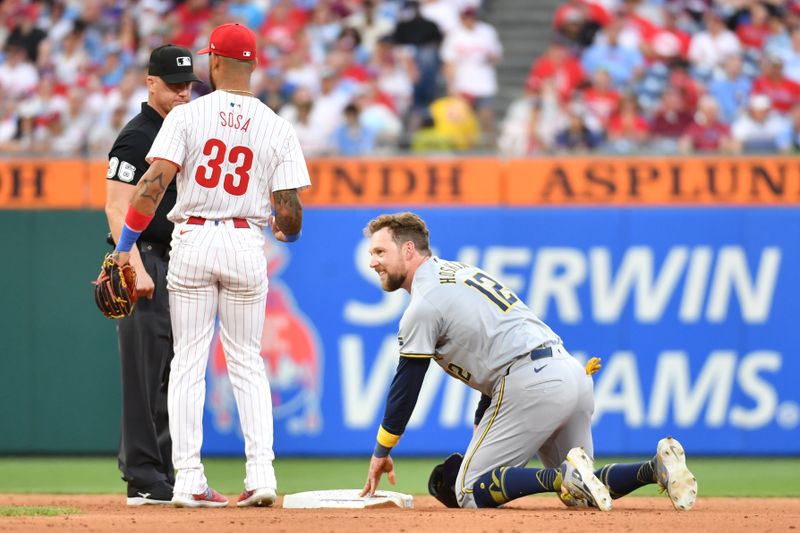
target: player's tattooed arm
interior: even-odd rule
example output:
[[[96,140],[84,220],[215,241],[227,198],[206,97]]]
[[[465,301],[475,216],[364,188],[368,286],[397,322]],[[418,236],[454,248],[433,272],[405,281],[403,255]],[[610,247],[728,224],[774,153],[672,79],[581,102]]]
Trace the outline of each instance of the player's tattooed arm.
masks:
[[[303,210],[301,202],[299,198],[297,189],[286,189],[273,192],[273,198],[275,214],[275,218],[278,228],[286,235],[294,235],[300,232],[302,225],[302,218]]]
[[[163,160],[155,160],[139,181],[133,195],[132,202],[133,207],[142,213],[149,214],[153,214],[159,205],[168,186],[176,174],[178,169],[173,163]]]

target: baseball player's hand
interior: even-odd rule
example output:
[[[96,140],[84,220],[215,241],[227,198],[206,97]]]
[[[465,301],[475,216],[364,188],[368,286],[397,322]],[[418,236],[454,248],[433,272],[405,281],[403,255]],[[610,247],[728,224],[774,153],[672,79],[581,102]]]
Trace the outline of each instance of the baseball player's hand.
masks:
[[[269,216],[269,222],[270,228],[274,237],[278,240],[282,242],[293,242],[298,239],[296,237],[291,239],[286,237],[286,236],[283,232],[278,226],[274,215]]]
[[[140,266],[135,269],[137,275],[136,282],[136,290],[139,297],[145,297],[149,299],[152,299],[155,287],[153,279],[151,277],[143,266]]]
[[[367,480],[363,489],[359,495],[361,497],[367,495],[373,497],[383,474],[387,472],[389,481],[393,486],[396,482],[393,461],[391,456],[380,458],[373,456],[370,465]]]
[[[130,260],[130,253],[128,252],[114,251],[112,254],[112,259],[121,267],[127,264],[129,264]],[[138,290],[138,285],[137,288]]]

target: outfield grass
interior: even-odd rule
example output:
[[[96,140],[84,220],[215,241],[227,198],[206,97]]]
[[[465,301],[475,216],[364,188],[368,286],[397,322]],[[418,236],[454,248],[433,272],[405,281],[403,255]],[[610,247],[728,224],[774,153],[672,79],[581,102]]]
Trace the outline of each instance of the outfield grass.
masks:
[[[0,506],[0,516],[55,516],[80,513],[79,509],[72,507],[31,506]]]
[[[123,493],[126,485],[120,480],[115,458],[32,458],[0,457],[0,493]],[[800,497],[800,458],[690,458],[688,464],[697,477],[701,496],[783,496]],[[362,487],[366,476],[368,459],[287,459],[278,459],[275,464],[280,493],[291,493],[305,490]],[[427,478],[437,459],[411,458],[399,457],[395,462],[398,483],[394,489],[405,493],[426,494]],[[241,492],[244,474],[244,459],[209,459],[204,461],[206,472],[212,486],[223,493],[234,494]],[[659,492],[654,485],[637,490],[636,495],[655,495]],[[610,462],[626,462],[630,459],[608,459],[598,458],[595,464],[600,465]],[[381,488],[391,487],[384,478]]]

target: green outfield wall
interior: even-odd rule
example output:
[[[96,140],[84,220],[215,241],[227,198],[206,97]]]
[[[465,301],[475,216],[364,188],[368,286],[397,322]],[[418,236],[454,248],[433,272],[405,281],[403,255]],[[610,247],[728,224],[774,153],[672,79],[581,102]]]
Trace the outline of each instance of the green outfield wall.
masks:
[[[99,211],[0,211],[0,321],[2,364],[0,372],[0,453],[106,453],[116,451],[119,437],[119,361],[113,322],[102,317],[94,306],[91,282],[97,273],[102,255],[108,248],[104,241],[107,229],[105,215]]]

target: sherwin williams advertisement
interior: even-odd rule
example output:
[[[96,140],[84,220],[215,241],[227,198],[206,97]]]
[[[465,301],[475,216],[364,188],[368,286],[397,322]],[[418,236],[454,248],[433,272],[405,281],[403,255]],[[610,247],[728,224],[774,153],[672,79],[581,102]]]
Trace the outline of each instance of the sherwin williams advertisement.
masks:
[[[800,302],[800,208],[563,208],[416,210],[427,221],[436,255],[478,265],[515,292],[562,337],[568,350],[578,358],[601,357],[605,366],[595,377],[594,437],[596,454],[653,454],[658,439],[672,434],[695,454],[800,454],[800,389],[795,380],[800,371]],[[386,394],[398,361],[397,326],[408,299],[405,292],[384,293],[371,269],[362,229],[373,216],[392,209],[306,209],[303,238],[293,245],[271,244],[265,251],[269,259],[270,286],[261,351],[270,376],[275,419],[275,451],[280,455],[369,455],[382,417]],[[479,395],[431,364],[411,422],[394,455],[440,455],[465,449]],[[208,366],[204,451],[213,454],[241,453],[243,445],[221,346],[215,339]]]

